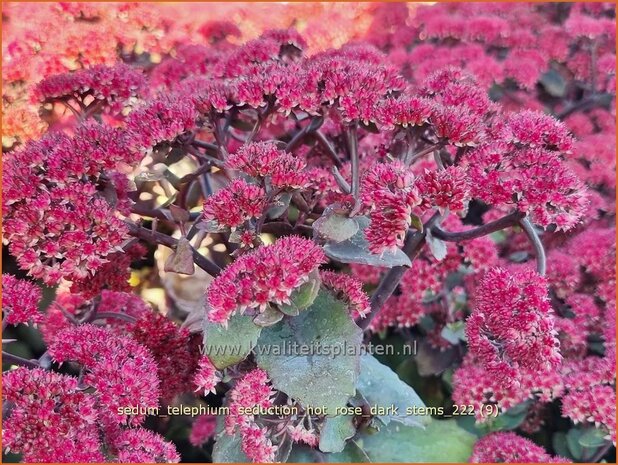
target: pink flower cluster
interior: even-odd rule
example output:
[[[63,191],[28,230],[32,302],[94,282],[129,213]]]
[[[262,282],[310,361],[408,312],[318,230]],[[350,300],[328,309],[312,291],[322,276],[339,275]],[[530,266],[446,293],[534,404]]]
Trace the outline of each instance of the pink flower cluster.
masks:
[[[422,201],[418,190],[414,184],[414,175],[402,164],[393,162],[388,164],[376,164],[366,171],[361,182],[361,198],[369,210],[371,222],[365,233],[372,252],[379,253],[401,247],[411,222],[412,209]]]
[[[225,187],[214,194],[208,197],[204,203],[203,212],[204,219],[208,221],[215,221],[218,226],[223,226],[234,228],[240,226],[248,220],[255,218],[260,216],[266,206],[266,195],[263,189],[255,184],[251,184],[241,179],[236,179]]]
[[[178,137],[190,132],[196,126],[197,113],[193,103],[189,98],[173,94],[164,94],[145,102],[131,112],[126,121],[126,128],[131,136],[131,145],[134,149],[149,150],[160,144],[171,144],[177,141]]]
[[[63,330],[49,347],[49,354],[57,362],[75,361],[87,370],[83,380],[86,386],[91,386],[95,389],[97,401],[101,409],[101,420],[107,425],[118,425],[137,426],[144,420],[144,415],[118,415],[118,408],[130,405],[139,405],[145,407],[157,407],[160,395],[157,366],[149,351],[130,337],[117,336],[110,330],[89,325],[82,325]]]
[[[554,316],[548,297],[546,280],[533,271],[527,269],[513,273],[501,268],[494,268],[486,272],[479,285],[475,298],[475,308],[466,323],[466,332],[469,349],[486,367],[489,371],[509,382],[517,382],[520,368],[525,368],[542,372],[555,368],[561,361],[554,323]]]
[[[105,461],[101,448],[98,425],[99,417],[94,398],[83,391],[79,386],[76,378],[39,369],[31,370],[23,367],[3,373],[3,397],[10,405],[10,416],[5,416],[3,423],[3,447],[7,450],[23,454],[23,460],[27,462],[101,462]]]
[[[507,123],[506,128],[500,129],[496,140],[481,146],[466,156],[463,160],[468,169],[472,196],[494,206],[515,204],[520,211],[530,215],[534,222],[543,227],[554,224],[560,229],[565,231],[574,227],[581,219],[587,208],[586,187],[565,164],[556,149],[560,147],[570,147],[570,140],[565,135],[564,128],[552,122],[547,123],[548,133],[540,127],[537,131],[537,123],[528,119],[539,120],[535,114],[531,113],[520,119],[511,118]],[[508,126],[512,123],[529,124],[529,131],[522,130],[515,124]]]
[[[120,463],[176,463],[180,462],[180,457],[173,444],[169,443],[160,435],[144,428],[124,429],[114,440],[113,445],[117,452],[117,461]]]
[[[94,274],[83,279],[76,279],[72,281],[71,292],[82,295],[86,299],[92,298],[108,289],[114,291],[126,293],[131,292],[131,285],[129,284],[130,272],[130,267],[132,262],[141,258],[146,254],[146,248],[140,244],[136,244],[126,249],[124,252],[114,253],[108,256],[108,260],[95,271]]]
[[[361,281],[357,280],[355,277],[330,271],[321,271],[320,276],[322,283],[325,287],[334,291],[337,298],[347,303],[355,319],[359,317],[364,318],[371,310],[368,296],[363,290]]]
[[[533,369],[522,368],[518,371],[518,383],[505,383],[503,378],[498,378],[494,372],[488,370],[470,354],[464,358],[463,364],[455,371],[453,378],[453,401],[458,405],[473,405],[476,421],[480,423],[488,421],[491,417],[484,408],[488,408],[503,413],[524,402],[532,400],[539,404],[545,404],[551,402],[564,394],[564,387],[560,373],[556,371],[545,371],[539,372]]]
[[[467,206],[470,196],[467,175],[466,171],[460,167],[451,166],[444,170],[434,171],[427,170],[418,179],[416,185],[420,192],[423,199],[422,207],[428,209],[435,206],[441,212],[448,210],[455,213],[467,211]]]
[[[192,445],[199,447],[203,445],[215,435],[217,417],[214,415],[201,415],[193,422],[189,439]]]
[[[157,376],[162,387],[162,401],[171,401],[176,395],[190,391],[189,385],[197,366],[197,350],[192,341],[191,336],[186,328],[181,328],[167,317],[148,309],[138,320],[135,324],[130,325],[127,329],[131,337],[148,350],[155,360],[157,367]],[[100,306],[99,311],[105,310]]]
[[[42,101],[56,101],[61,100],[70,101],[74,99],[83,104],[84,100],[89,96],[108,105],[119,109],[122,104],[130,98],[141,94],[146,86],[146,81],[143,75],[130,66],[123,64],[117,64],[113,66],[99,65],[73,72],[49,76],[40,82],[35,89],[35,96]]]
[[[543,448],[535,444],[530,440],[511,432],[499,432],[487,435],[480,439],[475,443],[472,455],[469,460],[470,463],[566,463],[571,461],[558,457],[554,457],[546,453]]]
[[[38,141],[26,144],[22,149],[6,154],[4,161],[3,180],[4,188],[3,203],[4,233],[9,243],[9,248],[21,267],[27,270],[33,277],[42,279],[50,285],[62,278],[83,279],[102,265],[108,255],[118,250],[127,237],[127,231],[121,220],[116,217],[113,207],[98,190],[106,185],[110,170],[120,163],[133,163],[136,156],[122,145],[125,141],[122,132],[104,125],[90,124],[77,129],[74,138],[60,133],[50,133]]]
[[[38,307],[42,296],[41,289],[33,283],[20,279],[8,274],[2,274],[2,297],[3,323],[14,325],[21,324],[36,324],[42,322],[43,314],[39,312]]]
[[[304,160],[278,149],[273,142],[256,142],[241,146],[237,152],[229,157],[226,161],[226,166],[232,169],[239,170],[252,177],[260,179],[268,177],[272,186],[277,189],[297,189],[307,187],[309,180],[308,174],[304,169],[306,164]]]
[[[616,431],[615,427],[616,417],[616,396],[615,389],[612,385],[615,381],[615,353],[611,352],[604,357],[589,356],[585,358],[571,361],[563,366],[562,373],[567,392],[562,399],[562,415],[569,418],[576,424],[589,424],[606,431],[606,438],[616,444]]]
[[[230,393],[229,400],[230,413],[225,419],[225,429],[228,435],[233,435],[238,429],[242,439],[241,447],[244,453],[254,462],[273,462],[277,448],[268,437],[268,430],[264,427],[259,426],[255,421],[255,416],[246,413],[247,409],[258,407],[266,409],[272,406],[274,392],[270,386],[267,373],[258,368],[251,371],[238,381]]]
[[[254,251],[241,256],[224,270],[210,285],[207,292],[207,301],[211,308],[207,317],[214,323],[225,324],[234,313],[244,313],[247,308],[256,308],[261,313],[269,303],[277,305],[287,303],[293,290],[297,288],[309,279],[309,274],[326,261],[322,249],[311,241],[297,236],[289,236],[278,239],[274,244],[261,247]]]
[[[196,391],[203,391],[204,396],[210,393],[215,393],[216,391],[215,387],[222,379],[213,364],[207,356],[202,356],[199,361],[197,370],[194,376],[193,383],[197,387]]]

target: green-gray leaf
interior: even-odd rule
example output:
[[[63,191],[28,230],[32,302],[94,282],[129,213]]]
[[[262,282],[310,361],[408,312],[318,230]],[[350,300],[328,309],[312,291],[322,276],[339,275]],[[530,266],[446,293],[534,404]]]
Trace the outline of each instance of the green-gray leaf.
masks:
[[[556,97],[564,97],[566,90],[566,81],[559,72],[553,69],[552,68],[540,77],[540,81],[545,89],[551,96]]]
[[[388,367],[382,364],[373,356],[366,354],[361,357],[361,372],[357,386],[359,393],[366,399],[370,406],[386,407],[395,406],[398,410],[398,415],[377,415],[385,425],[392,420],[411,426],[422,426],[429,422],[430,417],[426,415],[406,415],[406,407],[412,409],[413,407],[424,408],[425,404],[411,387],[405,383]]]
[[[432,255],[439,261],[443,260],[447,254],[447,247],[445,242],[441,240],[436,238],[431,234],[430,228],[427,232],[425,237]]]
[[[384,252],[381,254],[374,254],[369,251],[369,245],[365,237],[364,231],[369,224],[369,219],[365,217],[357,217],[356,220],[359,226],[359,230],[353,236],[346,240],[338,243],[329,243],[324,246],[324,251],[326,255],[333,259],[343,263],[357,263],[375,266],[380,266],[389,268],[397,266],[411,266],[410,260],[404,252],[398,249],[393,252]]]
[[[578,440],[580,445],[590,448],[597,448],[606,444],[608,440],[605,438],[608,436],[608,432],[604,429],[595,428],[591,428],[585,430]]]
[[[345,447],[347,440],[354,436],[356,429],[353,423],[353,415],[340,415],[333,417],[327,417],[321,429],[319,443],[319,449],[324,452],[341,452]]]
[[[362,338],[362,331],[354,322],[345,304],[335,299],[329,291],[321,290],[311,306],[297,317],[287,317],[278,325],[263,329],[255,351],[258,366],[267,371],[274,387],[300,402],[304,407],[325,408],[329,414],[334,415],[336,408],[345,406],[349,397],[354,395],[359,371],[359,349]],[[320,350],[314,350],[318,344]]]
[[[286,210],[289,206],[292,195],[292,193],[288,192],[280,195],[268,208],[267,213],[268,218],[273,219],[280,217]]]
[[[253,323],[261,327],[267,327],[272,326],[282,320],[284,316],[284,314],[278,310],[271,307],[272,306],[267,306],[264,311],[260,313],[255,317],[253,319]]]
[[[376,433],[365,432],[349,442],[341,453],[327,453],[321,455],[325,462],[332,463],[348,462],[357,463],[379,462],[394,463],[410,462],[414,463],[425,462],[437,462],[460,463],[465,462],[469,459],[476,436],[458,427],[454,420],[442,421],[432,420],[425,429],[411,427],[392,422]],[[315,462],[315,458],[310,455],[305,448],[295,449],[290,457],[290,461],[301,462]]]
[[[566,435],[566,439],[567,445],[571,455],[575,460],[579,460],[582,458],[584,450],[583,451],[583,446],[579,443],[579,439],[582,435],[582,430],[575,428],[573,428],[568,431]]]
[[[311,273],[309,281],[305,283],[293,291],[290,297],[290,303],[281,305],[279,307],[282,312],[288,315],[296,316],[303,310],[309,307],[314,301],[320,289],[321,281],[317,270]]]
[[[249,463],[250,461],[241,449],[241,439],[239,433],[232,436],[227,435],[225,432],[221,432],[216,436],[212,454],[213,463]]]
[[[461,321],[449,323],[442,329],[441,333],[441,337],[449,342],[454,345],[466,340],[465,331],[465,324]]]
[[[207,317],[204,320],[204,355],[207,355],[216,368],[222,369],[240,362],[246,358],[256,344],[262,328],[256,325],[250,316],[237,314],[231,317],[226,328],[222,325],[210,322]]]
[[[334,243],[339,243],[348,239],[355,235],[359,231],[359,226],[357,222],[354,218],[349,218],[345,216],[333,213],[328,210],[313,223],[314,237],[321,240]]]

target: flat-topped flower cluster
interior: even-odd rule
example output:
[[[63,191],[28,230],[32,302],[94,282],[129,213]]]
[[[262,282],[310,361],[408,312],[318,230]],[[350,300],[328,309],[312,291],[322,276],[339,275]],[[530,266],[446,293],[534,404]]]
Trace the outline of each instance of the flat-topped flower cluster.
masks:
[[[405,4],[375,6],[365,40],[315,51],[295,29],[270,29],[243,43],[242,24],[214,20],[195,29],[206,40],[196,44],[177,35],[167,46],[154,47],[143,35],[161,38],[155,21],[136,21],[130,8],[113,14],[140,27],[139,44],[129,51],[120,35],[117,58],[78,58],[73,70],[45,73],[27,88],[29,101],[40,107],[49,130],[24,132],[3,156],[3,238],[16,267],[3,275],[3,329],[29,324],[39,329],[47,350],[36,360],[13,355],[6,336],[6,362],[18,366],[3,373],[4,445],[27,461],[174,462],[182,459],[164,422],[140,413],[123,416],[118,408],[136,404],[153,409],[179,401],[218,402],[231,409],[224,422],[207,415],[195,419],[189,442],[209,450],[215,437],[214,459],[233,441],[243,458],[257,462],[286,461],[292,451],[309,449],[325,462],[332,457],[329,417],[312,414],[306,402],[307,386],[294,392],[296,373],[282,373],[254,349],[264,338],[338,338],[361,345],[379,337],[422,342],[414,381],[437,389],[445,405],[474,405],[479,436],[469,457],[472,462],[602,460],[615,440],[615,28],[615,12],[606,4],[476,4],[419,6],[413,17]],[[347,404],[364,407],[359,358],[347,368],[320,367],[321,376],[333,382],[333,398],[347,381],[357,384]],[[186,312],[165,277],[171,274],[191,275],[203,287]],[[380,417],[359,417],[341,427],[342,445],[382,426]],[[202,352],[198,344],[222,344],[240,337],[245,352],[222,358]],[[89,24],[107,19],[100,10],[65,5],[62,15]],[[138,291],[163,282],[167,299],[154,308],[143,300]],[[297,413],[282,416],[247,414],[245,407],[295,406]],[[554,440],[540,446],[516,433],[534,434],[545,429]],[[42,286],[58,286],[51,303],[42,308]],[[326,304],[330,313],[315,323],[321,331],[306,325]],[[489,406],[501,415],[495,422],[480,413]],[[567,436],[585,447],[557,447]],[[25,80],[11,64],[6,80]],[[164,265],[159,258],[163,246],[172,250]],[[12,42],[10,57],[27,53]],[[326,331],[331,316],[338,326]]]

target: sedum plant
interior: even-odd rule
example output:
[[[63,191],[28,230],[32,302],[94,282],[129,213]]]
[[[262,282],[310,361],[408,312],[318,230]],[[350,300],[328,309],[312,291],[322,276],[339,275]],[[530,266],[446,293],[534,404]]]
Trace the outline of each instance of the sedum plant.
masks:
[[[609,4],[495,4],[422,5],[384,4],[364,12],[371,21],[362,40],[316,50],[294,29],[264,29],[259,36],[243,41],[243,22],[210,21],[199,28],[202,40],[174,35],[174,43],[148,48],[148,37],[161,37],[152,23],[137,25],[131,9],[122,14],[139,39],[120,38],[116,57],[81,59],[75,69],[49,73],[22,88],[47,121],[48,130],[24,130],[3,155],[3,240],[15,269],[3,275],[3,447],[30,462],[178,462],[196,448],[214,462],[350,461],[461,461],[488,462],[599,461],[610,456],[615,439],[615,11]],[[189,312],[180,310],[168,286],[166,302],[151,305],[140,291],[157,286],[162,273],[199,279],[200,290]],[[35,326],[45,346],[38,358],[22,357],[10,349],[23,325]],[[62,5],[64,21],[114,21],[100,9]],[[221,408],[183,422],[166,413],[186,405]],[[370,349],[374,346],[414,348],[414,353],[386,357]],[[28,50],[25,36],[11,43],[9,58],[22,57]],[[11,68],[6,84],[23,86],[24,77]],[[153,260],[154,250],[168,249],[167,260]]]

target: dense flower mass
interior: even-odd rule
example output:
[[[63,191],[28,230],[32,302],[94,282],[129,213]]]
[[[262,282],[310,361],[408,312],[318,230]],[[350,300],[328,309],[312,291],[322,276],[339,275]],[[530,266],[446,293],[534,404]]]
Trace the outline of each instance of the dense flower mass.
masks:
[[[544,449],[536,445],[531,441],[527,439],[510,432],[503,433],[493,433],[479,440],[475,445],[473,453],[470,459],[470,463],[520,463],[524,462],[537,463],[563,463],[568,461],[559,457],[553,457],[545,452]]]
[[[245,221],[260,216],[266,205],[265,193],[263,189],[256,185],[248,183],[242,179],[238,179],[223,189],[208,198],[204,204],[203,211],[204,219],[214,221],[219,225],[234,228],[242,225]]]
[[[405,235],[409,228],[411,220],[412,209],[420,204],[421,200],[418,190],[414,184],[414,176],[404,165],[396,163],[377,164],[367,170],[362,180],[361,193],[363,201],[370,210],[371,223],[366,232],[366,237],[370,244],[370,250],[374,253],[379,253],[402,246]]]
[[[321,271],[320,276],[323,285],[335,292],[338,297],[347,302],[355,317],[359,317],[364,318],[371,311],[368,297],[362,288],[362,283],[352,276],[348,276],[328,271]]]
[[[301,3],[252,5],[231,2],[179,4],[78,3],[10,4],[3,8],[3,368],[3,462],[240,462],[337,461],[608,462],[615,456],[616,266],[615,7],[609,3]],[[380,414],[369,407],[386,396],[444,409],[444,416],[470,413],[470,421],[433,418],[422,435],[414,417]],[[344,406],[354,415],[332,415]],[[396,349],[372,353],[377,344]]]
[[[20,324],[41,323],[43,315],[39,311],[38,306],[41,299],[41,289],[34,284],[25,280],[21,280],[9,274],[2,274],[2,298],[3,322],[14,325]]]
[[[102,462],[104,458],[101,452],[97,425],[98,417],[94,399],[79,388],[77,379],[69,376],[48,372],[42,369],[19,368],[3,375],[3,398],[12,403],[10,418],[4,420],[3,446],[16,452],[22,453],[26,462],[43,462],[53,460],[60,462]]]
[[[165,441],[163,437],[151,431],[142,428],[126,429],[115,439],[114,446],[117,450],[118,460],[119,463],[176,463],[180,461],[180,457],[172,444]]]
[[[194,421],[189,439],[192,445],[197,446],[201,446],[211,439],[215,434],[217,417],[214,415],[201,415]]]
[[[126,238],[126,229],[104,196],[98,192],[97,186],[105,182],[104,169],[112,167],[118,162],[130,162],[132,154],[114,144],[121,142],[116,137],[107,135],[103,143],[89,142],[87,147],[81,142],[86,133],[77,133],[73,138],[60,133],[50,133],[39,141],[27,143],[21,150],[5,155],[3,177],[4,192],[3,200],[4,233],[9,243],[9,248],[21,267],[28,270],[31,275],[51,284],[63,277],[83,278],[103,264],[107,255],[117,250]],[[89,132],[93,130],[101,134],[93,125],[78,129]],[[113,150],[107,149],[107,144],[119,148]],[[111,158],[110,162],[104,161],[108,154]]]
[[[273,405],[273,396],[274,392],[270,386],[267,373],[260,369],[254,369],[237,382],[230,394],[230,413],[225,420],[225,429],[231,435],[238,429],[242,439],[241,447],[246,456],[255,462],[273,462],[277,448],[268,437],[266,428],[259,426],[255,421],[255,416],[244,411],[256,407],[260,407],[266,409]]]
[[[290,188],[299,188],[306,187],[309,181],[308,173],[304,171],[305,165],[304,161],[276,148],[275,144],[268,142],[260,142],[258,143],[253,143],[242,146],[237,152],[228,158],[226,163],[228,167],[241,171],[255,178],[262,178],[269,177],[271,183],[273,187],[281,189]]]
[[[280,239],[270,246],[262,246],[255,251],[242,256],[229,266],[213,281],[208,290],[207,299],[211,308],[208,314],[210,321],[225,324],[235,312],[244,313],[246,309],[254,308],[262,312],[269,303],[277,305],[288,303],[292,291],[307,281],[311,272],[315,270],[326,260],[321,249],[311,241],[299,237],[291,236]]]
[[[64,330],[49,347],[49,354],[57,362],[73,361],[79,363],[87,370],[82,382],[95,389],[98,402],[104,407],[102,421],[113,424],[139,425],[145,417],[140,412],[136,415],[123,415],[118,413],[118,408],[130,405],[139,405],[145,407],[156,407],[160,396],[159,381],[157,374],[157,366],[150,352],[130,337],[115,336],[111,331],[90,325],[84,325]]]
[[[149,350],[157,364],[157,375],[161,385],[166,387],[162,395],[162,400],[170,400],[180,393],[191,391],[190,382],[196,368],[197,356],[197,350],[194,349],[189,332],[186,328],[180,328],[172,321],[160,314],[148,310],[139,317],[137,322],[128,328],[129,334],[140,344]],[[126,313],[131,314],[122,306]],[[99,311],[104,310],[99,307]]]
[[[124,64],[118,64],[114,66],[97,65],[90,68],[79,70],[74,72],[49,76],[38,84],[34,94],[42,101],[63,101],[68,104],[73,100],[79,101],[81,105],[88,96],[92,97],[99,106],[105,105],[111,108],[117,107],[131,97],[137,95],[145,88],[146,84],[144,77],[136,69]]]
[[[138,108],[131,112],[126,123],[127,129],[131,135],[131,144],[136,149],[149,150],[160,144],[170,144],[176,142],[178,138],[193,128],[196,121],[196,111],[193,103],[189,99],[173,95],[162,95],[150,101],[144,103]]]
[[[204,395],[216,392],[215,387],[221,380],[221,379],[215,367],[207,356],[202,356],[198,363],[198,367],[193,382],[198,391],[203,391]]]
[[[553,313],[548,299],[546,281],[533,271],[526,270],[512,273],[504,269],[494,268],[487,272],[479,285],[475,300],[475,308],[467,321],[466,333],[470,349],[490,371],[510,382],[517,381],[519,367],[536,370],[540,372],[552,369],[560,363],[560,356],[553,319]]]

